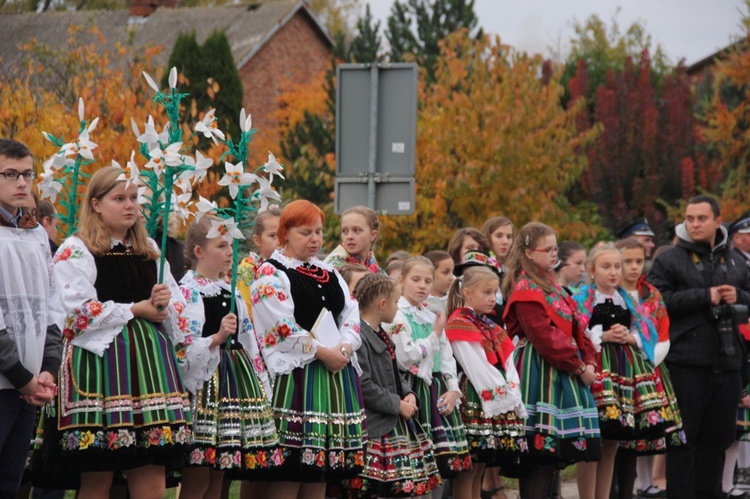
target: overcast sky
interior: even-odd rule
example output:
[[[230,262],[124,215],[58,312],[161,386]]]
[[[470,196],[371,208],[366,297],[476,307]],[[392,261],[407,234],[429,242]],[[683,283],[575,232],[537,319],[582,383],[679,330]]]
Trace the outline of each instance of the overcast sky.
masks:
[[[572,21],[577,20],[582,22],[595,13],[608,23],[620,6],[620,11],[616,19],[623,30],[636,21],[642,22],[655,43],[660,43],[673,64],[683,57],[689,64],[699,60],[730,44],[735,36],[740,35],[740,8],[744,9],[742,0],[475,0],[475,8],[480,24],[487,33],[500,35],[502,41],[523,50],[551,56],[550,48],[566,50],[566,43],[573,34]],[[381,27],[385,27],[393,0],[368,0],[374,15],[383,21]]]

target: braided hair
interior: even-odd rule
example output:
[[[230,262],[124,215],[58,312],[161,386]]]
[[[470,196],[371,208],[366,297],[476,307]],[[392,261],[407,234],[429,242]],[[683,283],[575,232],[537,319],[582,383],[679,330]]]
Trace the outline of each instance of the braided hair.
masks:
[[[392,278],[383,274],[369,273],[361,278],[355,287],[353,294],[359,305],[360,311],[367,310],[379,297],[390,298],[397,290],[397,282]]]

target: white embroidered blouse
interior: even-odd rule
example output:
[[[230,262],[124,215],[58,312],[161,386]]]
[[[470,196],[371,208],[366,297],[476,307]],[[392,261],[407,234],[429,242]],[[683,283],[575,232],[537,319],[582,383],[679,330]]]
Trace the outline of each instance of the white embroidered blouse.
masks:
[[[83,241],[76,236],[71,236],[60,246],[54,258],[53,274],[65,315],[63,337],[72,338],[72,344],[101,356],[124,327],[134,316],[131,310],[133,303],[119,303],[112,301],[99,302],[97,298],[97,292],[94,286],[97,278],[97,269],[93,255],[88,249]],[[182,294],[169,269],[169,264],[165,261],[164,280],[170,291],[172,297],[169,305],[167,318],[162,324],[167,334],[175,345],[183,342],[186,323],[179,313],[185,306]],[[149,240],[153,247],[158,250],[155,241]],[[112,247],[121,242],[113,240]],[[157,273],[159,264],[157,259]]]
[[[258,340],[261,344],[266,366],[273,376],[289,373],[295,368],[305,366],[314,360],[317,349],[320,345],[319,341],[312,338],[309,332],[296,323],[294,314],[296,306],[305,306],[293,302],[289,278],[272,264],[266,261],[258,269],[256,278],[251,287],[253,318]],[[337,320],[342,343],[349,343],[354,351],[350,361],[360,375],[361,371],[356,359],[356,351],[361,345],[358,304],[351,296],[344,280],[333,267],[313,256],[308,263],[324,269],[336,277],[345,297],[345,305]],[[270,257],[289,269],[295,269],[306,262],[288,257],[279,249]]]

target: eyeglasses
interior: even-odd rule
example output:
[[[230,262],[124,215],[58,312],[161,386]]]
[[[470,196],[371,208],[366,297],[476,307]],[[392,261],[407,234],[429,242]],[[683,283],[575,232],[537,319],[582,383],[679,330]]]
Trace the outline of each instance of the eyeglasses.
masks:
[[[23,177],[25,181],[31,181],[37,178],[37,173],[32,171],[18,172],[13,170],[9,170],[11,171],[0,172],[0,176],[4,177],[7,180],[13,182],[17,181],[19,177]]]
[[[554,255],[558,254],[559,250],[559,246],[553,246],[553,247],[542,249],[533,249],[532,251],[534,252],[547,253],[550,255]]]

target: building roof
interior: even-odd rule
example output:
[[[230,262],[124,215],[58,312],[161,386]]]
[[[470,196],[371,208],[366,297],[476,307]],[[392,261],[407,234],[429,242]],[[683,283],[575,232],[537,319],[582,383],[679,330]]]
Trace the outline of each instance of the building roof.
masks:
[[[224,7],[160,8],[146,18],[132,17],[128,10],[101,10],[66,12],[49,12],[0,15],[0,67],[10,68],[20,63],[25,55],[18,47],[33,40],[51,47],[66,47],[70,26],[86,27],[97,26],[110,46],[132,43],[137,52],[159,46],[165,47],[154,59],[154,64],[163,65],[167,63],[172,48],[179,34],[195,31],[198,43],[202,44],[209,35],[217,29],[225,31],[238,68],[244,66],[276,32],[301,10],[309,19],[322,38],[332,47],[333,43],[324,28],[302,0],[277,0],[268,2]],[[87,31],[76,36],[81,42],[88,43],[96,42],[96,38]]]
[[[743,38],[717,51],[712,54],[689,65],[686,70],[687,74],[692,76],[701,73],[706,69],[714,65],[718,61],[724,59],[734,51],[739,50],[745,50],[750,44],[750,40],[747,38]]]

